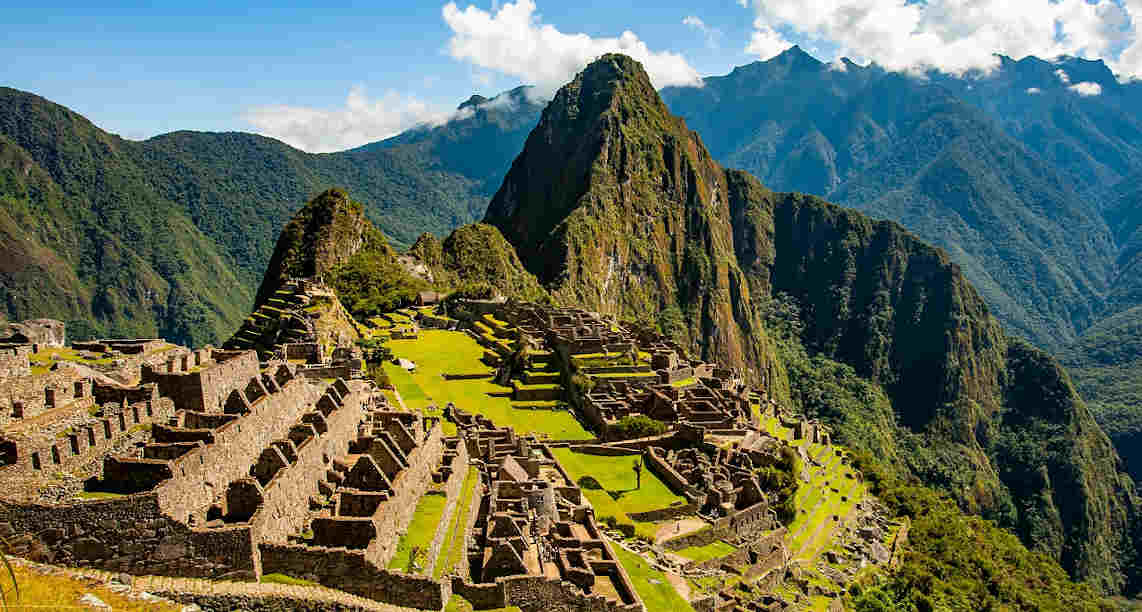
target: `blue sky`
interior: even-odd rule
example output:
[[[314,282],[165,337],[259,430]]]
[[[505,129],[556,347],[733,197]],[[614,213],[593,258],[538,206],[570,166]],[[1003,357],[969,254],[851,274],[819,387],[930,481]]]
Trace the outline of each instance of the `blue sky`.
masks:
[[[0,55],[11,59],[0,66],[0,84],[39,94],[83,114],[99,126],[126,137],[139,138],[180,129],[211,130],[254,130],[243,117],[247,110],[272,104],[333,109],[344,105],[351,88],[362,85],[370,98],[390,92],[415,96],[437,110],[452,109],[474,92],[491,95],[522,83],[523,78],[480,68],[448,56],[446,48],[451,32],[440,15],[444,2],[360,2],[330,8],[321,4],[240,3],[239,2],[118,3],[113,9],[82,2],[53,3],[50,18],[34,3],[5,8],[6,36],[0,39]],[[574,3],[546,2],[538,6],[544,21],[557,24],[561,30],[613,37],[630,27],[653,48],[680,51],[703,74],[722,72],[753,59],[743,51],[749,32],[750,13],[732,1],[716,3],[702,17],[727,31],[719,50],[708,48],[703,34],[681,23],[693,10],[682,2],[655,2],[652,9],[613,2],[582,0]],[[490,1],[476,4],[490,10]]]
[[[34,92],[76,110],[107,130],[135,139],[180,129],[257,131],[311,151],[339,150],[383,138],[422,121],[440,121],[473,92],[490,96],[525,82],[549,93],[598,53],[621,49],[643,62],[656,85],[699,83],[698,75],[724,74],[735,66],[771,56],[797,42],[827,62],[840,54],[902,70],[917,66],[956,71],[988,66],[993,52],[1050,57],[1063,53],[1104,58],[1125,78],[1142,73],[1142,44],[1138,40],[1135,16],[1142,15],[1142,0],[941,0],[902,3],[898,0],[711,0],[704,4],[674,0],[620,2],[597,0],[558,2],[547,0],[420,0],[413,2],[358,2],[330,6],[315,3],[169,2],[134,3],[56,2],[47,11],[32,4],[4,7],[5,35],[0,41],[0,84]]]

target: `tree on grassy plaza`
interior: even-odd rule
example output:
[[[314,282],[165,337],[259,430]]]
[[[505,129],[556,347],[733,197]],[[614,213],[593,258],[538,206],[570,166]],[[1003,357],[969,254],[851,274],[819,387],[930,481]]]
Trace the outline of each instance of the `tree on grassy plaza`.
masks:
[[[635,461],[632,467],[635,473],[636,477],[636,489],[641,489],[641,475],[643,466],[641,458]]]

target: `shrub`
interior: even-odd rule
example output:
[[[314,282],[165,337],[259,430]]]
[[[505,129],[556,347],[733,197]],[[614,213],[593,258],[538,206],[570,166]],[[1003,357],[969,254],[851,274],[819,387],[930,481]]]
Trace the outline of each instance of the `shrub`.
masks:
[[[628,415],[619,420],[615,425],[610,428],[610,432],[618,439],[631,439],[659,435],[663,433],[667,430],[667,425],[662,422],[641,414],[639,415]]]

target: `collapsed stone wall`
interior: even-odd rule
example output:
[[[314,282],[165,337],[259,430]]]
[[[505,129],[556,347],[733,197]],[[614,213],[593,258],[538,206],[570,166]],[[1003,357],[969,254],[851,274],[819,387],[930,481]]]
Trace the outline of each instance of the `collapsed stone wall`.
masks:
[[[194,529],[172,519],[161,511],[157,493],[152,491],[113,499],[80,501],[64,504],[15,503],[0,500],[0,533],[12,542],[12,553],[39,561],[69,566],[90,567],[119,572],[210,578],[224,576],[238,570],[252,570],[253,545],[248,527],[214,530]]]
[[[342,548],[328,548],[281,544],[264,543],[259,545],[263,573],[279,573],[317,581],[326,586],[386,603],[420,609],[441,610],[452,595],[450,582],[384,569],[373,562],[364,551],[355,551]]]

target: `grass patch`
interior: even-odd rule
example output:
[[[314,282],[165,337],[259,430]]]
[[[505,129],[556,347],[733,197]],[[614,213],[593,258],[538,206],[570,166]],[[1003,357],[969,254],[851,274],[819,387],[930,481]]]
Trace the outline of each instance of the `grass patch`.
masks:
[[[679,555],[698,562],[719,558],[735,552],[737,548],[723,541],[720,540],[704,546],[695,546],[684,548],[675,553]]]
[[[438,578],[455,567],[462,561],[464,551],[467,521],[475,488],[481,478],[476,467],[469,467],[451,523],[450,529],[439,552],[434,568],[433,577]]]
[[[669,582],[664,574],[652,568],[646,560],[617,546],[611,546],[617,558],[626,571],[634,587],[648,611],[694,611],[689,603],[681,597]]]
[[[320,586],[318,583],[293,577],[285,574],[278,573],[264,574],[259,582],[268,583],[289,585],[296,586]]]
[[[597,480],[605,491],[624,512],[643,512],[664,508],[678,503],[682,504],[686,503],[685,498],[674,494],[658,477],[644,467],[641,479],[641,487],[636,489],[636,476],[632,468],[639,456],[602,456],[577,453],[567,448],[551,449],[556,458],[572,478],[577,481],[584,476],[591,476]]]
[[[467,600],[458,595],[453,595],[444,609],[444,612],[473,612],[474,608]],[[521,612],[520,608],[512,606],[513,607],[499,608],[486,610],[483,612]]]
[[[500,426],[512,426],[519,434],[533,432],[547,435],[556,440],[580,440],[594,438],[567,410],[537,411],[513,408],[510,396],[511,388],[497,385],[489,379],[477,380],[444,380],[442,373],[480,371],[488,369],[480,361],[484,349],[467,334],[441,330],[423,330],[417,340],[393,340],[388,344],[395,356],[408,359],[418,364],[415,372],[411,374],[387,363],[384,368],[410,410],[421,410],[432,402],[441,408],[452,402],[463,410],[484,415]]]
[[[412,566],[410,553],[414,547],[419,547],[422,551],[427,552],[427,547],[431,543],[446,506],[447,498],[443,495],[425,494],[419,501],[414,515],[406,532],[401,535],[396,550],[389,564],[389,568],[413,573],[417,573]],[[421,563],[427,567],[427,559],[421,558]]]
[[[684,379],[673,382],[671,386],[676,388],[680,388],[692,386],[697,384],[698,382],[697,378],[693,377],[689,377]]]
[[[79,499],[90,500],[119,499],[128,496],[124,494],[110,492],[90,491],[82,491],[75,496]]]
[[[85,593],[92,593],[117,612],[177,612],[182,608],[181,604],[154,603],[131,599],[108,590],[104,584],[91,584],[63,575],[43,575],[33,570],[13,564],[13,570],[19,589],[19,600],[15,599],[12,590],[11,577],[4,571],[0,580],[0,586],[8,592],[8,598],[6,609],[15,611],[20,610],[74,610],[89,609],[78,602]]]

